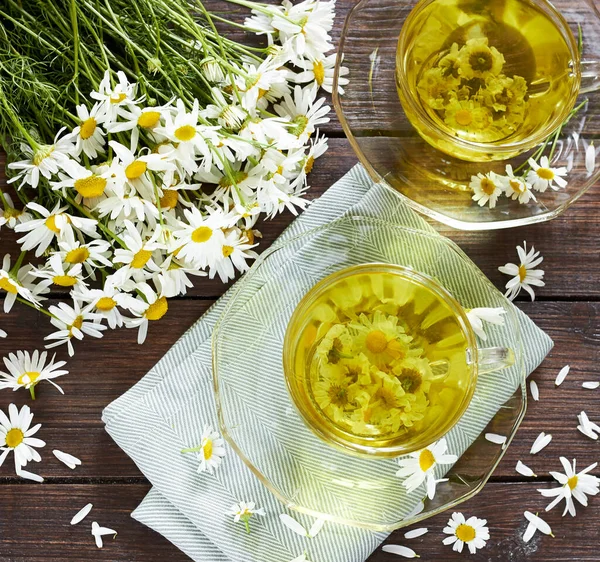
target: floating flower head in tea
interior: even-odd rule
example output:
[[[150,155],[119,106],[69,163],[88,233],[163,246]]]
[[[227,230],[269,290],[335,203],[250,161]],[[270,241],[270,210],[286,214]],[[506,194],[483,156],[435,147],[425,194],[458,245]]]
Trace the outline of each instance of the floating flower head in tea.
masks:
[[[483,37],[470,39],[460,48],[457,43],[453,43],[449,51],[440,53],[435,57],[431,57],[430,64],[424,67],[416,89],[425,107],[433,117],[460,137],[477,142],[492,142],[508,137],[514,133],[523,122],[528,103],[528,90],[526,80],[519,75],[508,76],[503,73],[505,59],[502,53],[493,46],[488,45],[488,38]]]

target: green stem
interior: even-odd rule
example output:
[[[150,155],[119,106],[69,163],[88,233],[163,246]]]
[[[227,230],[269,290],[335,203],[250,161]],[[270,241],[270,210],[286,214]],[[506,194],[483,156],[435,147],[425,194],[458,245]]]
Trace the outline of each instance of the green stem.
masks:
[[[199,452],[202,450],[202,446],[201,445],[196,447],[190,448],[186,448],[181,450],[182,455],[183,454],[190,453],[194,453]]]
[[[36,399],[35,392],[35,385],[31,385],[29,389],[32,400],[34,400]]]

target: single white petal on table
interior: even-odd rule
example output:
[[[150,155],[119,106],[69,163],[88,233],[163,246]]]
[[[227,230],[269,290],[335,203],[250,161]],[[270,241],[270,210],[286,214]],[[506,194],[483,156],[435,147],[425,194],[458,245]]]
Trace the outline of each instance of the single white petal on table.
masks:
[[[586,148],[585,159],[585,164],[587,172],[591,175],[594,172],[595,168],[596,153],[595,148],[592,141]]]
[[[280,514],[280,519],[284,525],[294,532],[302,536],[309,536],[306,530],[300,523],[290,516],[286,514]]]
[[[523,540],[525,543],[529,542],[534,535],[537,529],[533,523],[529,522],[529,523],[523,536]]]
[[[407,558],[415,558],[420,557],[413,550],[407,547],[400,545],[384,545],[381,549],[385,552],[398,555]]]
[[[600,387],[600,382],[598,381],[587,381],[582,383],[582,387],[588,389],[596,389]]]
[[[534,401],[539,401],[539,389],[537,384],[536,381],[532,380],[530,382],[530,389],[531,395]]]
[[[17,475],[24,479],[30,480],[38,483],[42,483],[44,482],[44,478],[38,475],[22,469],[18,470]]]
[[[118,534],[115,530],[108,528],[99,526],[95,520],[92,524],[91,532],[95,539],[96,545],[99,549],[103,547],[103,543],[102,536],[107,535],[112,535],[116,536]]]
[[[524,515],[528,521],[534,525],[536,529],[547,535],[552,535],[552,531],[550,525],[538,516],[528,511],[524,511]]]
[[[82,464],[82,461],[76,457],[67,453],[65,453],[59,450],[53,450],[54,456],[60,461],[73,470],[78,466]]]
[[[82,521],[90,512],[93,507],[93,503],[89,503],[86,505],[74,515],[70,523],[71,525],[75,525]]]
[[[521,461],[519,460],[516,465],[516,471],[520,474],[527,477],[537,477],[537,476],[533,471],[533,470],[526,465]]]
[[[492,443],[496,444],[501,445],[505,444],[507,437],[493,433],[486,433],[485,435],[485,439]]]
[[[318,518],[313,524],[308,532],[308,537],[313,538],[317,536],[317,535],[321,530],[324,525],[326,520],[322,518]]]
[[[562,384],[568,374],[570,369],[570,365],[565,365],[559,372],[555,380],[555,385],[558,386]]]
[[[532,445],[530,450],[530,454],[536,454],[546,447],[550,443],[552,439],[552,435],[541,432],[536,439]]]
[[[412,530],[405,533],[404,536],[407,539],[411,539],[419,537],[427,533],[428,532],[428,528],[418,528]]]

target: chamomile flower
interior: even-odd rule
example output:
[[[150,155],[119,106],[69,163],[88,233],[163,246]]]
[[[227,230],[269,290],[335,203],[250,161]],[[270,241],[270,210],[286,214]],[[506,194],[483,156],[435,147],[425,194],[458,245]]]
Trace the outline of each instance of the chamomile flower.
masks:
[[[249,522],[252,516],[256,515],[265,516],[266,514],[264,508],[256,508],[255,502],[239,502],[238,504],[234,504],[230,509],[230,513],[234,518],[234,522],[242,521],[244,524],[248,533],[250,532]]]
[[[111,167],[105,165],[104,169],[94,171],[81,165],[77,165],[70,170],[68,174],[59,173],[59,181],[54,181],[50,182],[53,190],[60,190],[65,196],[67,193],[67,188],[72,189],[77,193],[79,200],[84,199],[93,199],[101,197],[104,193],[107,186],[112,180],[113,171]]]
[[[106,121],[106,108],[104,104],[96,102],[90,111],[85,104],[77,105],[76,110],[80,123],[73,131],[76,142],[74,150],[74,155],[78,157],[82,152],[90,158],[95,158],[100,154],[105,153],[105,136],[104,132],[100,126]]]
[[[517,246],[517,251],[520,261],[519,265],[508,263],[498,268],[501,273],[513,276],[507,283],[505,287],[507,290],[504,296],[512,300],[520,293],[521,289],[526,290],[531,297],[532,302],[535,298],[535,294],[532,286],[542,287],[546,284],[543,282],[544,270],[535,268],[544,260],[540,255],[540,251],[536,252],[533,246],[528,252],[525,240],[522,247]]]
[[[466,520],[463,514],[459,512],[454,512],[449,520],[447,525],[442,531],[450,536],[443,539],[443,544],[448,545],[453,544],[453,551],[462,552],[464,546],[466,543],[471,554],[475,554],[477,550],[485,547],[486,542],[490,537],[487,525],[487,520],[478,518],[473,516]]]
[[[130,308],[136,318],[126,319],[125,324],[127,328],[138,328],[138,344],[142,344],[146,339],[149,321],[158,321],[168,312],[168,305],[167,298],[154,290],[146,283],[139,283],[135,286],[143,295],[144,298],[137,298],[138,303],[135,309]]]
[[[28,406],[24,405],[19,412],[16,404],[10,404],[8,410],[8,416],[0,409],[0,467],[12,450],[14,457],[15,468],[17,475],[22,475],[23,469],[30,461],[37,462],[41,462],[41,457],[36,448],[42,448],[47,444],[40,439],[33,437],[41,427],[41,423],[31,427],[31,423],[33,419],[33,414]]]
[[[288,70],[282,69],[280,63],[271,57],[267,57],[260,65],[249,64],[245,65],[245,77],[240,76],[237,80],[237,85],[242,93],[242,105],[245,110],[254,115],[259,99],[266,95],[266,93],[278,86],[287,87]]]
[[[498,198],[503,192],[502,178],[493,172],[489,172],[486,174],[478,173],[477,175],[471,177],[470,187],[474,192],[472,199],[475,201],[481,206],[488,204],[490,209],[495,208]]]
[[[225,99],[223,92],[218,88],[212,88],[211,93],[215,104],[208,104],[199,114],[206,119],[213,119],[217,121],[219,125],[231,130],[236,131],[240,129],[248,117],[248,112],[242,107]]]
[[[153,280],[162,295],[168,298],[186,294],[188,288],[194,286],[188,276],[207,276],[206,272],[198,270],[192,266],[186,264],[170,254],[160,266],[160,271],[153,276]]]
[[[112,329],[123,326],[125,318],[118,307],[128,310],[142,310],[143,308],[135,297],[129,293],[121,291],[107,280],[102,289],[88,289],[84,287],[74,291],[72,295],[74,299],[89,306],[96,313],[106,319],[108,326]]]
[[[61,137],[65,128],[60,129],[51,145],[40,145],[34,148],[26,144],[21,144],[20,149],[27,159],[16,162],[12,162],[7,165],[8,169],[17,171],[16,175],[10,178],[7,183],[11,183],[22,180],[17,189],[26,184],[35,189],[39,186],[40,175],[47,179],[58,173],[59,169],[67,172],[78,164],[72,157],[74,149],[72,133]]]
[[[485,322],[500,326],[504,326],[504,314],[506,314],[506,309],[499,307],[501,308],[477,308],[471,309],[466,312],[469,321],[473,330],[483,341],[487,341],[487,336],[483,328],[483,322]]]
[[[17,224],[31,220],[31,215],[24,209],[15,209],[12,199],[8,193],[2,193],[1,199],[4,207],[0,207],[0,227],[6,225],[9,229],[14,229]]]
[[[11,266],[11,259],[10,254],[5,254],[0,271],[0,289],[6,292],[3,308],[5,313],[9,313],[18,297],[23,298],[39,307],[39,300],[31,289],[24,284],[19,274],[15,275],[12,271]],[[25,266],[27,269],[27,276],[31,267]],[[26,270],[22,267],[20,271]]]
[[[197,457],[200,462],[197,471],[198,473],[205,472],[212,474],[220,465],[225,454],[224,441],[216,431],[209,425],[205,425],[202,435],[200,446],[182,450],[182,453],[197,453]]]
[[[313,82],[317,88],[321,88],[326,91],[332,93],[337,54],[334,53],[327,56],[322,56],[313,60],[306,59],[301,62],[301,68],[304,70],[294,76],[294,81],[303,84],[309,82]],[[340,95],[344,94],[343,86],[348,84],[348,79],[344,77],[350,73],[347,67],[341,66],[339,70],[338,87],[338,91]]]
[[[49,287],[53,284],[62,287],[69,288],[85,286],[85,282],[83,278],[82,268],[82,264],[78,263],[71,265],[67,264],[66,268],[62,261],[60,253],[53,253],[42,269],[34,269],[31,274],[41,279],[41,287]]]
[[[114,255],[114,262],[126,265],[117,272],[118,277],[124,280],[132,276],[136,280],[141,280],[148,277],[150,272],[157,272],[159,269],[153,258],[153,253],[161,247],[157,241],[160,235],[160,229],[157,228],[152,235],[148,238],[142,235],[131,221],[124,221],[125,231],[120,235],[126,248],[116,248]]]
[[[245,236],[240,233],[238,229],[231,229],[225,234],[222,247],[222,258],[212,265],[209,270],[209,278],[213,279],[216,273],[224,284],[235,277],[235,270],[243,273],[250,268],[246,260],[255,259],[259,256],[252,249],[257,244],[250,244]]]
[[[81,264],[84,268],[89,276],[92,280],[96,280],[96,270],[103,267],[111,267],[112,263],[110,259],[112,252],[110,243],[104,240],[94,240],[87,243],[83,243],[75,238],[71,231],[67,231],[63,239],[59,241],[59,254],[62,262],[71,266]]]
[[[527,204],[530,200],[537,201],[531,190],[531,185],[521,177],[515,176],[512,167],[509,163],[506,167],[506,176],[501,176],[501,181],[503,185],[506,196],[514,200],[518,200],[522,204]]]
[[[109,123],[106,128],[109,133],[116,133],[120,132],[131,131],[131,145],[137,146],[140,132],[143,131],[148,134],[156,141],[161,141],[161,136],[154,131],[162,124],[164,114],[173,111],[170,103],[163,106],[151,106],[142,108],[137,105],[133,105],[121,112],[121,120]]]
[[[560,461],[566,473],[550,472],[554,479],[561,483],[561,487],[549,489],[538,489],[542,496],[554,498],[550,504],[545,508],[547,512],[557,505],[560,501],[565,500],[565,508],[563,512],[564,517],[568,511],[574,518],[576,514],[574,499],[584,506],[588,505],[587,495],[594,496],[598,494],[600,490],[600,479],[588,473],[595,469],[598,464],[597,462],[590,465],[580,472],[576,472],[576,460],[574,459],[572,464],[564,457],[560,457]]]
[[[50,323],[59,330],[43,338],[51,343],[46,344],[46,348],[51,348],[66,344],[68,349],[69,356],[74,356],[74,350],[72,342],[72,338],[82,340],[85,334],[97,338],[101,338],[106,327],[101,324],[102,316],[92,312],[89,306],[82,308],[77,300],[73,300],[73,308],[66,303],[62,302],[55,306],[50,306],[48,310],[52,316]]]
[[[550,167],[548,156],[543,156],[539,164],[532,158],[528,159],[528,164],[532,168],[527,175],[527,181],[535,191],[544,192],[550,187],[553,191],[567,186],[567,181],[563,178],[567,173],[567,168],[563,167],[557,168]]]
[[[48,355],[46,351],[40,353],[37,349],[31,355],[26,351],[17,351],[16,354],[11,353],[2,359],[8,372],[0,371],[0,388],[10,388],[14,391],[20,388],[24,388],[30,391],[32,398],[35,399],[35,386],[41,382],[46,380],[58,389],[61,394],[65,394],[61,389],[52,379],[68,374],[68,370],[60,369],[67,363],[64,361],[55,362],[55,356],[47,362]]]
[[[321,98],[315,101],[316,96],[316,92],[313,88],[307,87],[303,89],[300,85],[296,85],[294,89],[294,96],[286,95],[281,103],[274,106],[274,108],[277,114],[282,117],[289,116],[290,120],[288,130],[293,136],[297,138],[299,146],[305,144],[318,126],[327,123],[330,119],[327,115],[330,110],[329,106],[324,105],[325,98]]]
[[[443,438],[427,447],[419,451],[411,453],[406,457],[398,459],[398,464],[401,468],[396,472],[396,476],[406,479],[402,483],[409,493],[414,491],[426,480],[427,495],[430,499],[434,499],[436,483],[434,472],[438,465],[449,465],[455,463],[458,459],[457,455],[447,454],[447,443],[445,438]]]
[[[304,154],[304,149],[301,153],[305,155],[300,162],[300,169],[295,178],[291,183],[292,187],[299,186],[303,187],[306,185],[307,177],[312,170],[316,159],[323,155],[327,151],[328,147],[327,138],[322,135],[320,137],[318,129],[316,135],[311,140],[308,152]]]
[[[135,99],[137,88],[137,84],[129,83],[124,72],[120,71],[117,72],[117,82],[113,88],[111,72],[106,70],[103,78],[99,85],[98,90],[90,93],[91,98],[100,102],[106,116],[106,120],[112,122],[116,120],[117,116],[123,115],[124,111],[140,101]]]

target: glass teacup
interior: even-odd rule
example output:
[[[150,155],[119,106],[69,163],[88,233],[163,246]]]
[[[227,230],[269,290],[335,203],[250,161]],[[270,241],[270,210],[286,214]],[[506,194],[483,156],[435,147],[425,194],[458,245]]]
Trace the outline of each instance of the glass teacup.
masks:
[[[290,319],[284,340],[283,353],[284,374],[292,400],[307,426],[320,438],[339,449],[357,455],[393,457],[424,448],[441,437],[457,423],[469,404],[476,386],[478,375],[511,366],[515,360],[512,350],[502,347],[478,349],[473,331],[461,305],[435,280],[410,268],[394,265],[377,263],[356,265],[338,271],[321,280],[301,300]]]
[[[591,72],[595,82],[581,84],[583,72],[578,43],[562,15],[547,0],[421,0],[405,20],[398,41],[396,67],[397,88],[401,103],[411,124],[429,144],[451,156],[473,162],[504,160],[527,151],[545,140],[568,118],[579,93],[597,88],[596,72]]]

